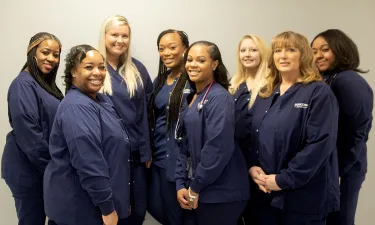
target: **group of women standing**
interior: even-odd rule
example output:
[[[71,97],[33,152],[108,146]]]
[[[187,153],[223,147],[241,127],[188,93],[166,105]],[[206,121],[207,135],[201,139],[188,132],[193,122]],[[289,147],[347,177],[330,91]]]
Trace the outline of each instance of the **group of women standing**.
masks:
[[[303,35],[288,31],[277,35],[269,48],[263,39],[255,35],[246,35],[239,41],[237,59],[237,72],[230,80],[219,49],[213,42],[199,41],[189,45],[188,35],[184,31],[164,30],[157,39],[157,47],[160,56],[158,74],[153,83],[144,65],[130,55],[131,28],[125,17],[113,15],[102,24],[98,50],[86,44],[71,48],[65,59],[64,79],[66,87],[65,98],[56,85],[55,80],[60,60],[61,42],[50,33],[37,33],[30,41],[27,52],[27,62],[10,86],[8,94],[9,120],[13,130],[8,134],[2,160],[2,176],[12,192],[20,225],[43,225],[47,216],[51,225],[90,225],[143,224],[146,210],[161,223],[166,225],[255,224],[273,225],[326,224],[353,225],[359,192],[367,170],[366,144],[372,121],[373,96],[372,89],[358,73],[368,72],[360,69],[358,49],[352,40],[340,30],[331,29],[318,34],[310,44]]]

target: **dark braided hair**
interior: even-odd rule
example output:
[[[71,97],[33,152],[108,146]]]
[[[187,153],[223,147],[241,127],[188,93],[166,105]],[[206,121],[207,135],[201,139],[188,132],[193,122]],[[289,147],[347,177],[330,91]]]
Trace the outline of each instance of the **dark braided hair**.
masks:
[[[218,65],[214,71],[214,81],[218,83],[227,90],[228,90],[229,85],[228,72],[224,64],[223,63],[222,57],[219,49],[216,44],[206,41],[196,41],[198,42],[194,42],[187,50],[188,54],[190,50],[193,46],[198,45],[204,45],[208,47],[208,52],[212,60],[214,61],[218,60]],[[195,85],[193,81],[192,83],[189,78],[189,81],[192,88],[195,89]],[[187,54],[186,54],[184,59],[186,64],[187,58]],[[187,73],[185,69],[184,73]]]
[[[53,70],[43,78],[45,76],[41,76],[41,72],[37,65],[36,56],[36,51],[40,43],[30,49],[27,54],[27,61],[23,67],[22,67],[21,71],[23,71],[27,68],[29,72],[39,85],[50,94],[60,100],[64,97],[62,93],[55,83],[57,73],[60,61],[60,55],[59,57],[59,61]],[[36,34],[31,38],[29,43],[29,47],[39,39],[48,40],[55,40],[59,45],[59,53],[61,53],[61,42],[57,37],[52,34],[45,32],[41,32]]]
[[[172,123],[173,122],[177,121],[180,112],[181,100],[183,94],[183,90],[188,79],[188,75],[185,73],[183,73],[184,69],[184,63],[181,66],[181,71],[182,73],[177,82],[174,89],[170,96],[170,102],[167,117],[167,130],[170,130]],[[155,83],[155,87],[149,105],[149,113],[150,127],[154,129],[155,125],[154,110],[153,110],[155,98],[163,86],[167,79],[168,75],[170,72],[159,57],[159,68],[157,77]],[[160,39],[165,35],[171,33],[175,33],[179,35],[182,44],[185,48],[189,48],[189,42],[187,34],[185,32],[171,29],[163,31],[159,35],[157,41],[157,47],[159,47]]]
[[[80,45],[72,47],[67,55],[65,59],[66,64],[65,67],[64,76],[62,76],[62,79],[63,77],[66,88],[65,93],[66,93],[71,89],[73,82],[73,77],[71,72],[74,67],[75,67],[77,62],[82,62],[82,60],[86,58],[86,53],[89,51],[93,50],[97,51],[96,49],[89,45],[83,44],[84,45]]]

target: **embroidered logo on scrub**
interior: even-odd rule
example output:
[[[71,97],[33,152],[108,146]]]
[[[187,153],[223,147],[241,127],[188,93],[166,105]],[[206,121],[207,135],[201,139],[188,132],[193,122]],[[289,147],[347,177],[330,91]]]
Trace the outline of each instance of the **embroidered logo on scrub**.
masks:
[[[308,104],[304,103],[295,103],[294,106],[296,108],[306,109],[308,106]]]

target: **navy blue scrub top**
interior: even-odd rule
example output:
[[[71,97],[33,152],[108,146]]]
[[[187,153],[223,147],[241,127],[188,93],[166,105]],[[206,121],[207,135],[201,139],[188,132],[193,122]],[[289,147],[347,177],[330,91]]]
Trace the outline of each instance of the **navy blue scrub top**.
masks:
[[[183,139],[177,164],[176,173],[176,189],[189,188],[200,194],[199,202],[210,203],[216,203],[231,202],[247,200],[249,196],[249,191],[248,174],[245,160],[240,149],[236,147],[234,139],[234,129],[235,125],[234,116],[234,100],[230,93],[219,84],[215,82],[206,96],[202,110],[198,111],[198,104],[204,97],[207,88],[198,94],[194,101],[184,113],[181,118],[183,122]]]
[[[178,81],[178,78],[176,78],[173,83],[174,84],[169,85],[165,83],[159,92],[155,99],[154,106],[155,124],[155,128],[153,134],[151,135],[153,138],[153,150],[154,148],[153,163],[159,167],[165,169],[166,175],[167,180],[171,182],[175,182],[175,177],[176,163],[179,150],[178,145],[179,141],[175,139],[175,130],[177,125],[177,121],[172,121],[171,127],[169,130],[167,129],[168,123],[167,121],[169,105],[169,97]],[[187,107],[186,97],[191,93],[191,90],[189,82],[186,82],[183,91],[182,96],[180,113],[182,113]]]
[[[276,196],[273,200],[272,205],[278,208],[304,213],[319,214],[337,210],[339,206],[339,193],[337,155],[336,145],[338,121],[338,105],[335,97],[328,85],[318,81],[307,84],[295,83],[281,97],[279,85],[268,98],[258,97],[251,110],[251,152],[249,161],[253,166],[257,165],[261,167],[266,174],[276,174],[276,182],[282,191],[272,193]]]
[[[15,185],[25,187],[34,187],[40,185],[36,183],[42,182],[44,171],[50,159],[48,147],[49,137],[57,108],[60,102],[60,100],[50,94],[37,83],[30,73],[26,71],[22,71],[13,81],[10,86],[8,92],[8,112],[9,122],[13,130],[7,134],[5,147],[2,159],[1,173],[3,178],[9,183]]]
[[[344,176],[353,173],[354,176],[360,176],[357,174],[365,174],[367,171],[367,144],[368,138],[372,125],[373,116],[372,115],[374,98],[372,89],[363,77],[354,71],[349,70],[327,75],[332,90],[338,101],[340,110],[339,117],[339,125],[337,146],[338,150],[340,176]]]
[[[249,167],[250,162],[248,162],[249,155],[251,144],[249,136],[251,131],[250,129],[251,117],[249,106],[249,102],[251,97],[251,92],[247,89],[246,81],[239,86],[237,91],[233,95],[235,102],[235,137],[236,143],[241,150],[247,162],[247,167]]]
[[[129,133],[133,156],[133,160],[143,162],[151,161],[151,155],[150,138],[148,120],[148,101],[153,90],[153,85],[147,70],[141,62],[133,58],[132,61],[138,70],[142,79],[143,87],[141,85],[135,92],[135,94],[131,99],[128,91],[126,83],[121,75],[120,75],[118,70],[114,70],[107,62],[108,71],[111,77],[113,95],[107,95],[110,97],[116,109],[120,115]]]
[[[153,163],[158,166],[162,168],[166,168],[166,158],[169,157],[168,150],[167,141],[175,141],[173,137],[169,137],[167,130],[167,118],[169,99],[170,95],[176,84],[179,78],[176,78],[171,85],[168,85],[166,81],[161,89],[155,98],[154,105],[155,125],[153,137],[153,145],[154,149],[153,156]]]
[[[61,103],[57,111],[55,121],[51,132],[49,149],[51,154],[51,160],[46,169],[44,179],[44,196],[46,215],[51,219],[62,224],[97,224],[102,215],[108,215],[115,210],[120,218],[127,218],[130,213],[130,169],[131,149],[128,135],[125,127],[108,96],[99,93],[96,100],[83,93],[77,88],[73,86]]]

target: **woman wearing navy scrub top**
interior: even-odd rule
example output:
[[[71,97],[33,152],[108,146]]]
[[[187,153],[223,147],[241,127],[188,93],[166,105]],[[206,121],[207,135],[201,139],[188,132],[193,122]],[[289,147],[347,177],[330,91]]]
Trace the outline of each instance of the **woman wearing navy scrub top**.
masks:
[[[245,160],[240,149],[236,147],[234,137],[235,122],[234,113],[234,99],[227,90],[229,85],[226,68],[223,63],[219,49],[215,44],[205,41],[200,41],[191,45],[187,52],[185,68],[192,86],[195,91],[187,97],[188,109],[183,112],[180,119],[182,128],[182,142],[177,162],[176,177],[176,187],[178,200],[182,209],[194,210],[195,224],[202,225],[210,224],[223,225],[236,225],[238,220],[246,205],[249,197],[249,183]]]
[[[331,88],[337,99],[340,106],[338,138],[337,144],[339,163],[340,187],[340,210],[329,215],[327,222],[328,225],[353,225],[355,221],[355,217],[359,194],[367,172],[367,143],[372,124],[373,97],[373,93],[372,89],[364,78],[358,74],[369,72],[359,69],[360,59],[358,49],[355,43],[341,30],[331,29],[318,34],[311,43],[313,50],[315,63],[327,83]]]
[[[4,151],[1,164],[1,173],[2,177],[6,182],[10,189],[14,198],[19,225],[44,225],[46,218],[43,200],[43,175],[50,158],[48,146],[50,133],[57,108],[63,96],[55,82],[56,76],[60,61],[61,43],[53,34],[42,32],[33,36],[30,41],[27,51],[27,61],[20,73],[13,81],[10,86],[8,92],[8,114],[10,124],[13,130],[7,135]],[[48,224],[54,224],[50,220]]]
[[[109,96],[124,123],[129,134],[132,153],[132,171],[131,194],[131,214],[127,219],[119,221],[119,225],[124,225],[128,224],[137,225],[142,225],[145,217],[147,206],[147,184],[146,167],[149,168],[151,161],[151,151],[149,135],[148,114],[147,102],[152,92],[152,82],[145,66],[139,61],[131,57],[130,53],[131,33],[131,28],[126,18],[122,16],[112,16],[104,21],[100,34],[99,49],[102,54],[106,59],[107,74],[101,91]]]
[[[337,154],[336,147],[338,112],[338,107],[336,99],[329,86],[324,83],[313,63],[313,54],[306,38],[298,33],[290,32],[283,32],[275,37],[272,43],[272,56],[270,60],[270,73],[267,77],[267,82],[251,110],[251,136],[250,173],[254,181],[258,186],[258,190],[254,194],[257,201],[257,218],[254,218],[254,224],[269,225],[325,224],[328,213],[339,208],[338,171]]]
[[[46,215],[60,225],[117,225],[118,218],[127,218],[130,214],[130,169],[131,149],[128,134],[121,119],[108,96],[98,93],[103,84],[106,74],[104,57],[95,49],[88,45],[80,45],[72,48],[66,58],[65,81],[67,93],[57,110],[55,120],[51,132],[49,149],[51,156],[51,160],[46,169],[44,177],[44,195]]]
[[[230,81],[230,87],[229,89],[235,100],[235,119],[236,123],[235,130],[235,139],[236,143],[240,148],[246,158],[251,146],[250,140],[248,136],[250,132],[249,120],[251,107],[253,106],[260,90],[264,86],[266,76],[269,72],[268,66],[269,54],[269,48],[261,37],[254,35],[246,35],[239,41],[237,52],[237,71]],[[254,205],[251,197],[247,206],[240,219],[239,224],[252,224],[253,212],[256,211],[252,209]],[[249,191],[257,188],[254,182],[250,181],[250,185],[251,187]]]
[[[157,44],[159,55],[159,67],[158,74],[154,82],[154,91],[152,95],[149,107],[151,135],[151,141],[153,153],[153,160],[151,168],[150,180],[148,196],[148,212],[157,220],[161,223],[167,225],[183,225],[183,211],[179,206],[176,196],[175,187],[175,171],[178,152],[177,140],[174,139],[175,129],[180,112],[186,107],[184,99],[190,92],[190,88],[186,74],[182,74],[183,68],[183,59],[185,52],[189,45],[188,37],[185,32],[176,30],[165,30],[158,35]]]

